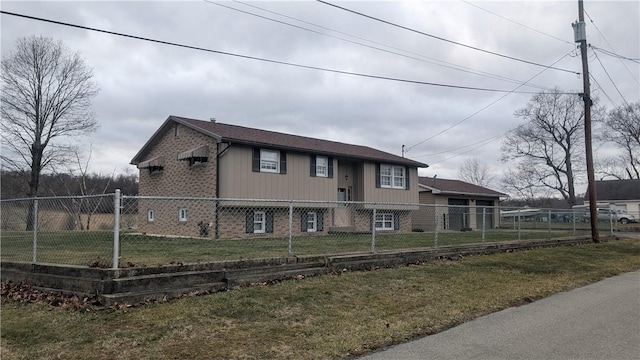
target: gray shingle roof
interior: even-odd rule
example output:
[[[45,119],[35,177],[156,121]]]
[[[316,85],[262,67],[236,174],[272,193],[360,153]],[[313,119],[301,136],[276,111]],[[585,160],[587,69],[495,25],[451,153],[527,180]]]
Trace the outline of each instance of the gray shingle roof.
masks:
[[[222,141],[251,146],[262,146],[299,152],[375,161],[379,162],[383,161],[410,166],[423,167],[428,167],[428,165],[365,146],[355,145],[295,135],[215,122],[180,117],[171,115],[163,126],[147,143],[134,158],[131,163],[136,164],[145,153],[145,149],[152,145],[154,138],[158,136],[163,128],[168,128],[167,123],[176,122],[213,137],[222,139]]]
[[[424,186],[438,190],[444,193],[466,194],[471,195],[483,195],[495,197],[506,196],[508,195],[490,189],[469,183],[458,180],[454,180],[438,178],[424,177],[419,177],[419,183]]]
[[[640,179],[628,179],[626,180],[617,180],[595,181],[596,193],[598,200],[640,200]]]

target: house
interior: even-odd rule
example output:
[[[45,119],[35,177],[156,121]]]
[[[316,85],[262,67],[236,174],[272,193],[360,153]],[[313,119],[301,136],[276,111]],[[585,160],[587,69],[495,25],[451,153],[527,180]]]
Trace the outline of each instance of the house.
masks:
[[[507,195],[493,190],[458,180],[454,180],[431,177],[419,177],[419,204],[426,204],[439,205],[436,211],[436,207],[420,207],[419,211],[414,212],[412,217],[413,229],[419,231],[434,231],[437,217],[438,230],[482,229],[484,219],[485,229],[491,229],[499,226],[499,215],[498,207],[500,201],[506,199]],[[483,210],[485,215],[483,220]]]
[[[302,225],[292,227],[296,234],[307,232],[325,233],[335,231],[369,232],[374,224],[378,231],[411,231],[410,211],[418,208],[414,205],[392,205],[382,208],[374,203],[418,204],[418,168],[428,165],[368,147],[239,126],[174,116],[169,116],[130,162],[140,170],[139,195],[143,197],[174,197],[172,201],[161,201],[142,197],[138,204],[138,212],[147,216],[139,225],[140,232],[151,234],[229,238],[256,236],[287,236],[290,222]],[[289,219],[289,200],[306,201],[295,203],[295,219]],[[348,201],[367,202],[359,206],[346,206]],[[184,198],[203,198],[199,203]],[[253,202],[229,199],[247,199],[262,200]]]
[[[628,179],[624,180],[611,180],[595,181],[596,193],[598,206],[607,207],[611,207],[619,212],[623,212],[632,215],[634,215],[635,219],[640,219],[640,179]],[[588,196],[584,201],[584,205],[589,205]]]

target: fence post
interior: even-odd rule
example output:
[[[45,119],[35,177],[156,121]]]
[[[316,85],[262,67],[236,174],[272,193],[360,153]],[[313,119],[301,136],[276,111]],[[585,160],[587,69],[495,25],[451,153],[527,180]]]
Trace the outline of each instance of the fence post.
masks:
[[[120,229],[121,197],[121,193],[120,189],[116,189],[114,195],[114,229],[113,242],[113,269],[118,269],[119,265],[120,244],[119,233]]]
[[[434,205],[435,209],[435,224],[434,243],[434,247],[437,247],[438,245],[438,239],[439,221],[439,217],[438,204]]]
[[[548,238],[551,239],[551,211],[549,208],[548,212],[548,216],[547,218],[548,224]]]
[[[32,218],[33,224],[33,235],[32,256],[32,262],[35,263],[37,262],[37,245],[38,223],[38,200],[34,198],[33,209],[33,220]]]
[[[292,239],[293,233],[292,235],[293,221],[293,202],[289,200],[289,208],[288,229],[288,255],[291,256],[292,254]]]
[[[483,207],[482,212],[482,242],[485,242],[485,236],[486,218],[486,209],[487,208]]]
[[[372,219],[372,230],[371,247],[371,251],[372,253],[375,252],[375,247],[376,227],[376,215],[377,217],[376,210],[376,205],[374,202],[373,206]]]
[[[521,228],[520,224],[521,220],[520,209],[518,209],[518,240],[521,240]]]
[[[572,212],[572,216],[573,230],[572,232],[575,237],[576,233],[576,213],[574,209]]]
[[[613,235],[614,231],[613,227],[614,225],[612,213],[610,209],[609,210],[610,227],[610,234]]]

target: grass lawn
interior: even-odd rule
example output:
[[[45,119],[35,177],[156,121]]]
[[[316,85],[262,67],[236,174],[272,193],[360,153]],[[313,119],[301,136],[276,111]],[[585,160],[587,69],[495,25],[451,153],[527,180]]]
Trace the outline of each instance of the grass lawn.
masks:
[[[555,293],[585,285],[616,274],[640,269],[640,241],[622,240],[595,244],[539,249],[509,253],[467,257],[458,262],[443,261],[365,272],[350,272],[281,282],[267,286],[254,286],[206,296],[190,297],[123,310],[74,311],[41,304],[25,304],[2,301],[1,359],[172,359],[209,358],[242,359],[341,359],[419,336],[435,333],[488,313],[529,302]]]
[[[189,263],[267,257],[280,257],[288,255],[289,243],[288,238],[257,238],[225,240],[156,237],[123,233],[120,237],[120,263],[125,264],[129,262],[138,266],[153,266],[176,262]],[[64,232],[39,232],[37,244],[37,262],[56,263],[75,265],[85,265],[98,259],[105,264],[112,263],[113,233],[108,231],[68,231]],[[292,239],[291,250],[293,255],[332,254],[350,252],[366,252],[371,250],[371,234],[329,234],[297,236]],[[1,259],[8,261],[32,261],[33,234],[26,232],[3,232],[0,238]],[[383,250],[428,247],[435,247],[435,233],[420,232],[406,234],[391,234],[377,233],[375,243],[375,250]],[[549,233],[547,229],[534,231],[528,230],[519,232],[510,230],[492,230],[486,232],[484,241],[488,242],[524,239],[572,236],[572,230],[553,231]],[[477,231],[463,232],[452,231],[438,233],[438,246],[475,243],[483,242],[481,232]]]

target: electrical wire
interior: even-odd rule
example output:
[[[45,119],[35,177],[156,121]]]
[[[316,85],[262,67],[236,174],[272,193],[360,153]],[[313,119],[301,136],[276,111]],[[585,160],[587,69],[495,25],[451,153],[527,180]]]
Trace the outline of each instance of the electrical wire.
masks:
[[[420,155],[412,156],[413,159],[421,158],[426,157],[443,154],[450,153],[454,151],[462,149],[479,144],[484,143],[491,140],[496,139],[503,136],[513,130],[509,130],[507,131],[499,134],[476,142],[459,147],[447,150],[434,153]]]
[[[396,27],[419,34],[450,43],[486,53],[497,56],[541,67],[545,67],[545,69],[551,69],[580,75],[580,73],[570,70],[553,67],[549,67],[546,65],[518,58],[502,54],[465,44],[444,38],[430,34],[414,29],[388,21],[337,5],[321,0],[315,0],[318,2],[330,6],[361,16]]]
[[[510,92],[505,94],[500,97],[472,114],[450,126],[441,131],[418,143],[405,149],[405,153],[416,147],[451,129],[464,122],[493,105],[512,93]],[[571,54],[574,50],[566,54],[557,60],[549,66],[549,68],[553,65],[559,62]],[[528,81],[532,80],[547,70],[548,69],[544,69],[531,77]],[[519,85],[519,86],[512,90],[514,92],[523,85]]]
[[[604,35],[597,26],[586,10],[584,10],[585,13],[591,22],[591,23],[601,36],[610,48],[614,51],[614,55],[616,50],[613,47],[608,41]],[[630,75],[635,81],[636,83],[640,85],[640,83],[633,74],[628,68],[625,63],[621,61],[622,64]]]
[[[461,1],[465,3],[493,15],[508,21],[525,28],[546,36],[560,41],[568,44],[572,46],[573,48],[574,44],[574,43],[565,40],[549,34],[528,26],[506,17],[488,10],[477,5],[464,0]]]
[[[133,35],[80,25],[48,19],[0,10],[1,14],[13,16],[55,24],[113,35],[128,38],[188,49],[218,54],[258,61],[301,68],[353,76],[405,83],[420,85],[458,89],[491,92],[503,92],[512,93],[514,91],[446,84],[383,76],[346,71],[319,67],[299,64],[264,58],[227,52],[172,42]],[[535,94],[535,92],[519,91],[516,93]]]
[[[240,1],[234,0],[233,1],[240,4],[272,14],[313,26],[353,38],[413,55],[411,56],[354,41],[331,35],[271,18],[225,5],[223,4],[208,0],[203,0],[204,2],[222,7],[260,18],[296,28],[350,43],[400,56],[411,59],[454,70],[503,81],[518,84],[524,83],[519,80],[474,69],[437,59],[396,47],[367,39],[303,20]],[[527,84],[526,86],[540,89],[549,90],[549,88],[534,84]],[[434,60],[429,61],[424,59]],[[413,57],[418,56],[419,58]]]
[[[596,51],[600,51],[602,53],[619,59],[628,60],[636,63],[640,63],[640,59],[628,58],[630,57],[623,56],[613,52],[597,47],[593,45],[590,45],[591,48]]]
[[[600,64],[605,73],[613,85],[616,90],[623,100],[626,106],[627,105],[628,106],[629,105],[627,101],[620,91],[603,64],[600,60],[600,58],[596,55],[598,54],[594,52],[594,54],[596,58]]]
[[[617,103],[614,101],[613,100],[604,89],[591,73],[590,74],[590,79],[593,80],[598,87],[599,88],[595,91],[601,91],[610,102],[614,107],[617,107]]]

